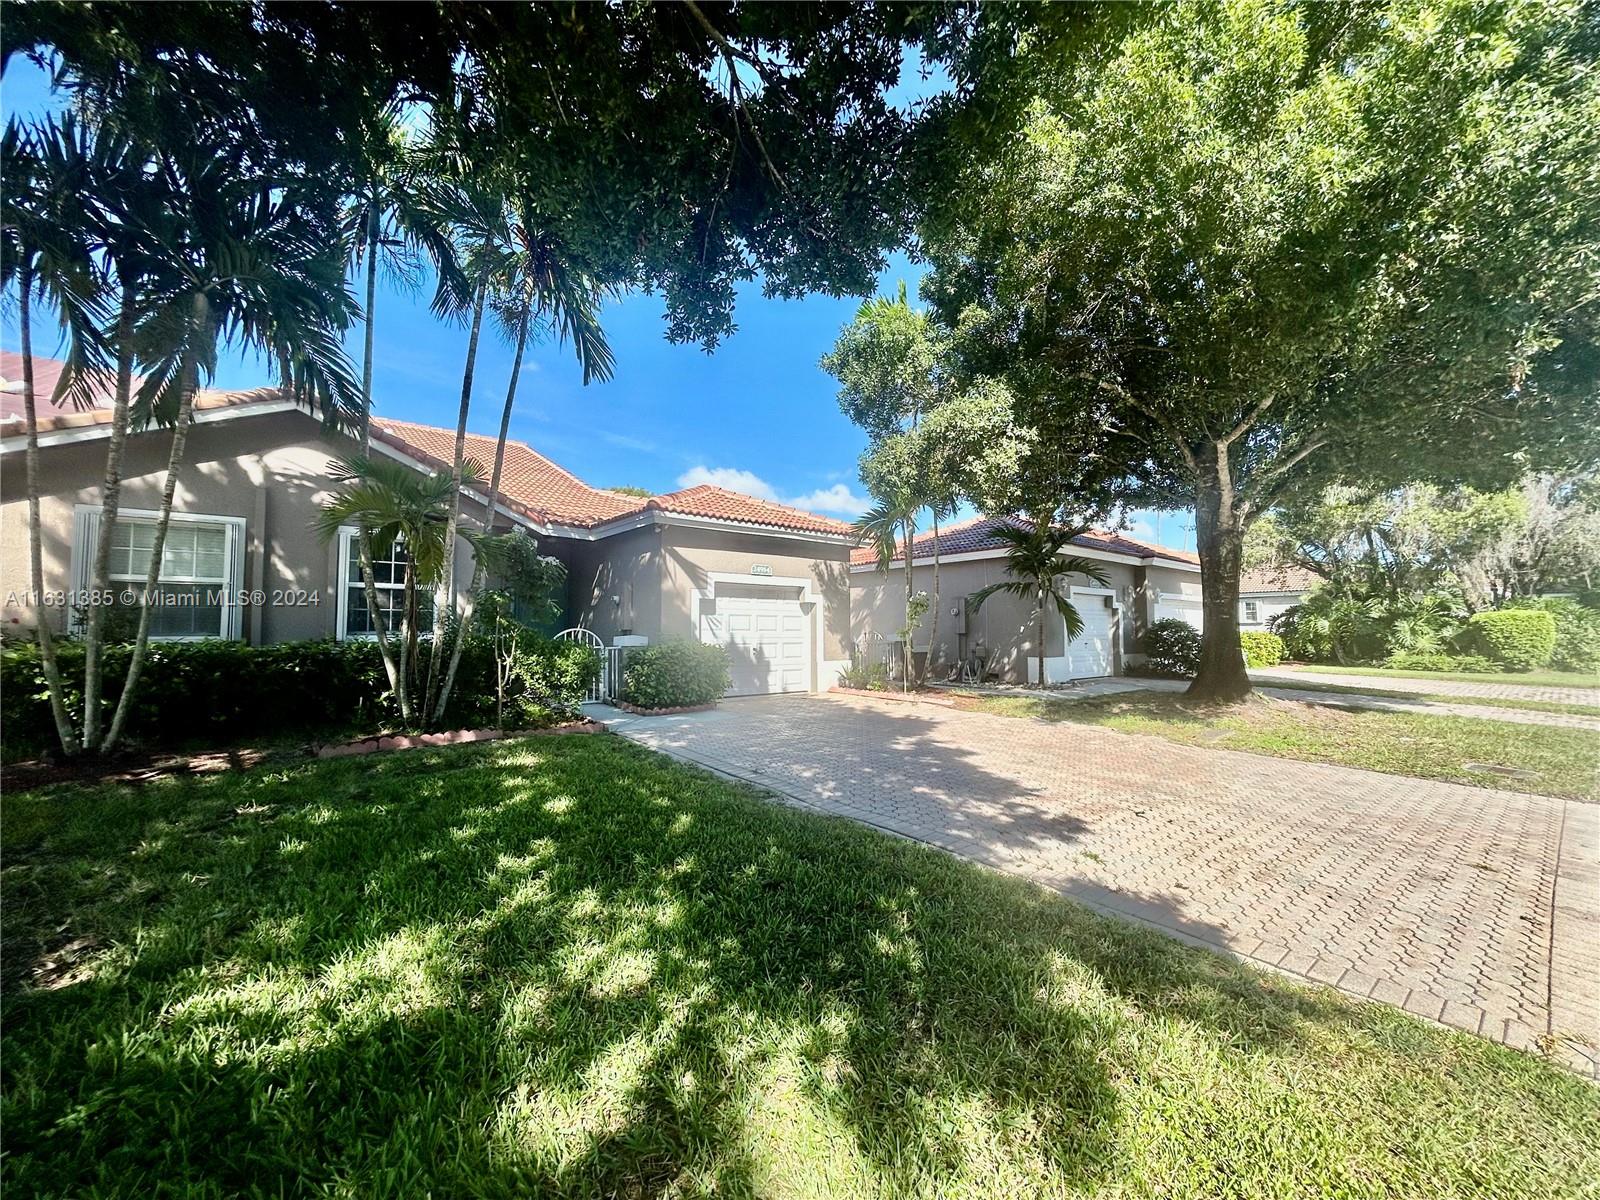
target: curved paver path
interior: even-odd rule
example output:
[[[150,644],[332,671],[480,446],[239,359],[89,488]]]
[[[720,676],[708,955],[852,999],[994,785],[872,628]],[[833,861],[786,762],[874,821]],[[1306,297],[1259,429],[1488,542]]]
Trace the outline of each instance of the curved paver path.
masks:
[[[854,818],[1038,881],[1075,898],[1207,945],[1527,1049],[1543,1043],[1579,1070],[1599,1076],[1595,1043],[1600,1040],[1600,806],[1177,744],[1153,737],[921,705],[838,697],[791,697],[727,703],[714,712],[643,718],[602,710],[617,731],[645,745],[753,782],[818,809]]]
[[[1290,668],[1252,668],[1249,672],[1251,679],[1259,683],[1292,686],[1297,683],[1333,685],[1442,696],[1462,696],[1493,699],[1517,699],[1581,705],[1600,705],[1600,679],[1593,687],[1536,685],[1449,679],[1414,679],[1399,677],[1301,671]]]

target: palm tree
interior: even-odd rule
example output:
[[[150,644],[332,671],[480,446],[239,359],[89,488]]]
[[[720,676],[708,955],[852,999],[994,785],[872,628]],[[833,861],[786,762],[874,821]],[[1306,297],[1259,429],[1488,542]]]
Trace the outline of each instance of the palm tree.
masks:
[[[446,567],[437,581],[433,626],[423,712],[431,712],[443,684],[443,653],[448,617],[455,605],[454,564],[456,535],[460,522],[460,484],[466,468],[466,436],[481,327],[493,277],[505,271],[504,260],[510,237],[509,209],[492,171],[480,171],[470,179],[458,174],[447,187],[439,190],[440,209],[453,230],[458,246],[465,248],[467,290],[462,290],[457,281],[442,279],[432,307],[439,315],[465,321],[469,329],[457,423],[452,472],[458,486],[449,512]],[[447,162],[461,157],[457,149],[446,143],[430,147],[430,157]]]
[[[399,547],[406,555],[402,586],[399,665],[395,695],[403,723],[416,724],[417,710],[413,688],[418,663],[419,589],[435,589],[441,572],[447,567],[446,537],[453,496],[460,494],[453,473],[440,471],[425,476],[394,460],[356,456],[335,462],[333,472],[340,488],[322,508],[314,526],[324,541],[331,541],[345,525],[369,529],[373,548],[386,551]],[[468,463],[463,474],[469,484],[479,480],[475,466]],[[376,626],[379,609],[375,606],[370,610]]]
[[[40,512],[37,406],[32,339],[32,302],[37,294],[56,310],[66,335],[69,363],[56,398],[87,388],[100,362],[97,328],[101,290],[90,231],[91,219],[84,201],[94,167],[93,144],[70,115],[59,124],[47,120],[29,131],[9,122],[0,147],[0,168],[6,180],[0,207],[0,283],[17,286],[26,442],[25,462],[30,574],[37,643],[55,725],[63,752],[71,757],[80,747],[66,701],[44,598]]]
[[[173,431],[134,647],[124,687],[101,750],[110,751],[120,739],[143,666],[171,511],[201,376],[212,375],[220,342],[249,348],[279,362],[286,389],[320,411],[330,427],[352,427],[358,423],[363,400],[340,341],[354,311],[335,232],[319,216],[317,185],[258,176],[239,147],[198,140],[156,164],[171,203],[171,218],[160,227],[164,277],[172,283],[152,299],[136,333],[150,368],[133,406],[134,422],[170,425]]]
[[[406,142],[401,107],[392,102],[376,108],[362,126],[364,174],[353,189],[342,216],[343,239],[352,271],[364,271],[365,278],[360,455],[364,458],[370,454],[370,425],[378,271],[381,261],[392,278],[414,285],[425,262],[431,262],[445,286],[459,292],[462,284],[448,227],[428,201],[433,192],[424,161]],[[375,638],[392,693],[401,695],[400,664],[390,643],[387,617],[378,601],[370,530],[358,526],[358,553],[367,606],[372,616]]]
[[[907,630],[902,649],[904,679],[908,688],[913,678],[914,663],[911,622],[914,592],[913,565],[914,540],[917,515],[924,506],[922,499],[906,487],[890,490],[877,498],[878,502],[854,523],[857,544],[869,545],[875,550],[878,570],[886,575],[897,554],[903,552],[907,620]]]
[[[990,596],[1003,591],[1034,603],[1039,685],[1046,684],[1045,614],[1053,605],[1063,618],[1067,643],[1083,633],[1083,620],[1061,587],[1064,576],[1081,575],[1104,587],[1108,579],[1097,563],[1077,556],[1062,556],[1062,552],[1081,531],[1034,520],[1019,524],[1005,523],[995,525],[990,532],[1006,545],[1006,569],[1011,578],[988,586],[967,597],[968,613],[975,613]]]
[[[499,428],[487,497],[485,529],[493,528],[510,422],[520,380],[521,365],[531,325],[546,323],[562,345],[570,340],[581,368],[583,384],[611,379],[616,364],[599,319],[599,303],[607,293],[574,260],[558,235],[532,221],[525,212],[511,225],[508,252],[501,257],[491,304],[500,326],[514,344],[514,358]],[[474,573],[464,603],[448,667],[431,715],[435,722],[442,720],[474,617],[476,598],[485,581],[485,559],[481,553],[475,555]]]

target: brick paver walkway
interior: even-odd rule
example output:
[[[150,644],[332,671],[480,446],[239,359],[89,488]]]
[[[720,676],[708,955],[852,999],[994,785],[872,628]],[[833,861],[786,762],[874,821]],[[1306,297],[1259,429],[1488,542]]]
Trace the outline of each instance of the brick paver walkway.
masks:
[[[1259,683],[1293,687],[1295,683],[1332,685],[1443,696],[1463,696],[1496,699],[1517,699],[1583,705],[1600,705],[1600,679],[1593,687],[1570,686],[1552,686],[1463,680],[1425,679],[1305,671],[1281,668],[1252,668],[1248,674]]]
[[[1600,1075],[1600,806],[1196,747],[1090,727],[1038,722],[922,705],[835,696],[730,702],[709,713],[641,718],[601,709],[616,730],[643,744],[753,782],[817,809],[854,818],[1038,881],[1074,898],[1209,946],[1524,1048],[1544,1046],[1587,1075]]]

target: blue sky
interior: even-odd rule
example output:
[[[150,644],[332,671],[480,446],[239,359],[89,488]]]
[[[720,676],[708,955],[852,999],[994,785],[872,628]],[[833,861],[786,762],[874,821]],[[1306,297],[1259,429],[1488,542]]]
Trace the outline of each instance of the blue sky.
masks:
[[[661,299],[635,293],[607,306],[603,322],[618,363],[613,381],[585,386],[570,350],[551,344],[529,347],[512,420],[512,434],[596,486],[633,485],[659,492],[708,481],[848,519],[867,503],[856,469],[866,438],[840,413],[833,380],[817,364],[861,302],[818,295],[791,301],[764,298],[758,280],[738,288],[737,331],[713,352],[666,342]],[[414,295],[380,280],[375,327],[374,408],[380,415],[444,426],[454,425],[467,339],[466,330],[440,322],[429,313],[427,288]],[[496,433],[513,352],[487,321],[479,349],[470,428],[477,433]],[[32,116],[59,106],[42,71],[16,57],[0,83],[0,104],[6,115]],[[1133,534],[1192,549],[1189,514],[1162,514],[1142,514],[1134,516]],[[234,358],[220,362],[215,387],[255,387],[271,378],[266,364]],[[879,279],[879,293],[891,293],[901,279],[914,291],[923,269],[897,253]],[[53,328],[35,330],[36,352],[46,354],[56,344]],[[14,307],[8,305],[3,344],[17,346]],[[361,329],[352,329],[348,349],[359,362]]]

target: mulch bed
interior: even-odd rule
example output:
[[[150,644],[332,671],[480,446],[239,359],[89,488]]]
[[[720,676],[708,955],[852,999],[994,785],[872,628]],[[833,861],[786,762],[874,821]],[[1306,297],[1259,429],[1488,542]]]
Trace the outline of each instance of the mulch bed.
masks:
[[[22,791],[63,783],[113,783],[142,784],[170,776],[204,775],[274,763],[289,764],[315,758],[330,758],[395,750],[557,734],[594,734],[606,731],[604,725],[584,719],[548,728],[501,732],[496,730],[463,730],[416,735],[383,734],[339,744],[262,748],[243,747],[189,754],[123,752],[107,759],[57,762],[36,760],[6,765],[0,770],[5,790]]]
[[[917,703],[949,708],[954,708],[958,706],[954,699],[925,690],[908,692],[860,689],[836,685],[828,689],[830,693],[907,703]]]
[[[633,715],[649,716],[655,716],[702,712],[712,710],[719,706],[715,702],[701,705],[658,708],[641,708],[618,700],[614,706]]]

